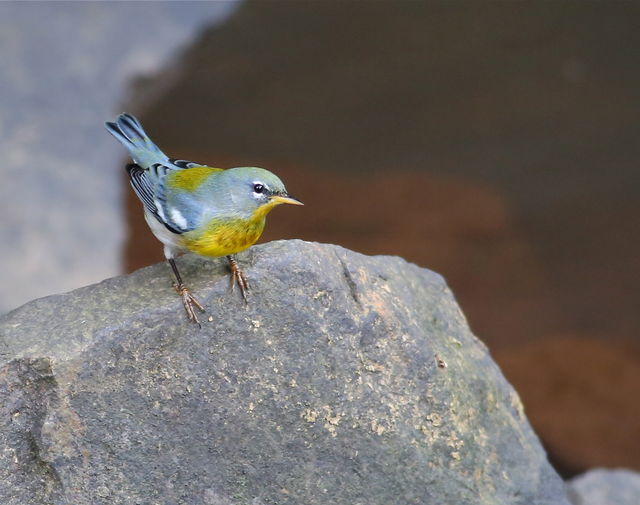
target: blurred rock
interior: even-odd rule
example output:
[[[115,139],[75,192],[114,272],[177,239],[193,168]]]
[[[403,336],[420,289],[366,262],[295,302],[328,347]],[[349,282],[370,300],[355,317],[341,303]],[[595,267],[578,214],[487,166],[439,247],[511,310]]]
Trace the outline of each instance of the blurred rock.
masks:
[[[10,289],[0,290],[0,314],[33,298],[68,290],[121,273],[121,248],[125,233],[122,218],[122,196],[120,180],[125,152],[104,130],[103,122],[114,117],[127,97],[129,81],[137,77],[153,74],[172,60],[178,50],[195,37],[201,27],[223,21],[234,9],[237,2],[0,2],[0,150],[2,154],[0,194],[0,277]],[[163,34],[158,37],[139,36],[141,25],[146,33]],[[138,98],[134,108],[140,111],[144,104]],[[173,78],[177,77],[176,65],[172,63]],[[173,83],[173,79],[165,78],[164,83]]]
[[[69,293],[33,301],[0,319],[0,501],[5,505],[60,504],[86,505],[206,503],[351,504],[568,504],[563,484],[548,462],[524,415],[520,401],[489,356],[486,347],[473,336],[450,291],[440,276],[394,257],[366,257],[335,246],[289,240],[256,247],[240,257],[254,290],[247,308],[229,288],[225,263],[187,256],[179,260],[185,278],[212,315],[199,327],[187,323],[179,300],[171,288],[169,267],[157,265]]]
[[[523,345],[500,349],[493,352],[508,379],[521,395],[529,417],[546,447],[557,469],[564,475],[573,476],[590,468],[606,466],[611,467],[619,466],[638,469],[638,455],[640,451],[640,404],[637,400],[640,377],[640,350],[637,345],[615,340],[607,342],[582,336],[576,336],[542,340]]]
[[[617,470],[595,469],[573,479],[569,483],[569,492],[573,505],[637,505],[640,501],[640,474],[627,470],[621,469]]]

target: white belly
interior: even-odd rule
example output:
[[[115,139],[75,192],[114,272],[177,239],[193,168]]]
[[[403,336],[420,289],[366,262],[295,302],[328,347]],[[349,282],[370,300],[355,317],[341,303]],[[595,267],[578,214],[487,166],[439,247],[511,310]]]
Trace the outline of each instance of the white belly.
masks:
[[[176,257],[178,255],[186,252],[186,249],[180,246],[180,235],[172,232],[164,225],[158,221],[156,217],[145,209],[144,216],[149,227],[156,238],[163,243],[165,256],[167,259]]]

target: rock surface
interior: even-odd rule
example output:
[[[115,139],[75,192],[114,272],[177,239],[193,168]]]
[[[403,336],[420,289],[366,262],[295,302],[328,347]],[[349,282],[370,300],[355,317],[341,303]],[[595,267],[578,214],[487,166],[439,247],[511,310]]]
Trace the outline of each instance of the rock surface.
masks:
[[[594,469],[570,481],[569,485],[571,500],[574,505],[636,505],[640,503],[640,474],[632,471],[622,469],[616,470]]]
[[[563,484],[550,465],[525,416],[518,396],[505,380],[483,344],[474,337],[442,277],[393,257],[366,257],[338,247],[289,240],[255,247],[239,258],[254,288],[247,308],[229,288],[225,262],[188,257],[178,260],[185,279],[210,312],[201,328],[187,323],[179,299],[171,288],[169,267],[160,264],[63,295],[36,300],[0,318],[0,502],[7,505],[83,504],[364,504],[568,504]]]

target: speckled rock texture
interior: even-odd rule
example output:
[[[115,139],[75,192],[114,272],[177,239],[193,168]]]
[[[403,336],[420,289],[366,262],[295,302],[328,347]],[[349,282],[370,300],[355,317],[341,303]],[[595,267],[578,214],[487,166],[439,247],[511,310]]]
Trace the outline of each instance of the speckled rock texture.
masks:
[[[599,468],[590,471],[573,479],[569,483],[569,494],[574,505],[640,505],[640,474],[629,470],[621,469],[612,470]]]
[[[0,318],[0,503],[5,505],[198,504],[213,505],[320,504],[343,505],[441,504],[568,505],[564,485],[550,465],[524,414],[520,400],[492,360],[485,346],[473,335],[442,277],[395,257],[367,257],[336,246],[287,240],[255,247],[238,257],[253,287],[247,308],[237,292],[230,292],[225,262],[186,256],[177,261],[188,284],[208,309],[201,328],[188,323],[165,263],[71,292],[34,301]]]

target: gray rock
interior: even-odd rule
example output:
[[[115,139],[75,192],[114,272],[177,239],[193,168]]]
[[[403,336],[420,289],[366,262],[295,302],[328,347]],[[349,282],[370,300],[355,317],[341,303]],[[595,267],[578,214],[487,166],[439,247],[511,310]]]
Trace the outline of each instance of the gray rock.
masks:
[[[629,470],[619,469],[615,470],[601,469],[594,469],[569,481],[569,494],[574,505],[640,505],[640,474]]]
[[[0,184],[0,275],[8,289],[0,290],[0,314],[10,310],[32,298],[74,288],[122,272],[121,251],[126,232],[121,214],[125,150],[106,133],[102,123],[121,111],[123,99],[132,80],[152,76],[168,65],[177,76],[175,57],[179,50],[196,38],[203,25],[218,24],[228,17],[237,4],[229,2],[80,2],[0,2],[0,151],[2,155],[2,176],[11,183]],[[143,25],[146,33],[162,34],[156,37],[136,36]],[[139,111],[145,107],[139,98],[130,111]]]
[[[157,265],[66,294],[35,300],[0,319],[0,503],[7,505],[58,504],[229,504],[510,504],[567,504],[564,485],[550,465],[523,412],[519,398],[501,374],[484,345],[474,337],[442,277],[395,257],[368,257],[334,246],[287,240],[255,247],[239,257],[253,288],[248,308],[229,288],[225,262],[188,257],[178,260],[186,280],[212,316],[200,328],[187,322],[166,265]]]

